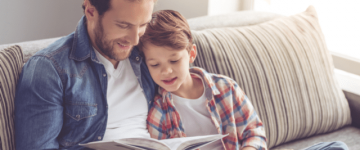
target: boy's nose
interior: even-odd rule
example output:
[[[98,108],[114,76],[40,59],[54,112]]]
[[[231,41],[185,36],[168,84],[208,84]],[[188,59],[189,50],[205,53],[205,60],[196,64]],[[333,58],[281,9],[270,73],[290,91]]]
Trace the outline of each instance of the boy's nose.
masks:
[[[162,70],[162,74],[165,75],[172,73],[172,71],[171,67],[164,67]]]

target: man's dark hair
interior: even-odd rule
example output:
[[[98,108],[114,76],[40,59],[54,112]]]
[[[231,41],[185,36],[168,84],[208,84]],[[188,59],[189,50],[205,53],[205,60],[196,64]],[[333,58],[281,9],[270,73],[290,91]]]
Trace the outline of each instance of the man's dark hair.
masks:
[[[91,4],[92,5],[95,7],[101,17],[106,11],[108,11],[110,7],[110,0],[89,0],[89,1]],[[82,7],[85,12],[85,7],[83,3]]]

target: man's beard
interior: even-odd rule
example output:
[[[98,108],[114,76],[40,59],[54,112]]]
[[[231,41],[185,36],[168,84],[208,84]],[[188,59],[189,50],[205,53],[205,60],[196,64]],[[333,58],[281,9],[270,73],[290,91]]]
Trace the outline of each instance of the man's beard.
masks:
[[[111,59],[118,61],[124,60],[122,59],[129,57],[127,56],[123,58],[118,58],[115,52],[114,47],[114,41],[110,41],[105,38],[107,38],[105,34],[104,35],[104,30],[103,26],[101,22],[102,21],[102,17],[100,17],[95,28],[95,32],[94,30],[95,36],[95,43],[98,48],[99,48],[98,50],[102,52],[104,54]]]

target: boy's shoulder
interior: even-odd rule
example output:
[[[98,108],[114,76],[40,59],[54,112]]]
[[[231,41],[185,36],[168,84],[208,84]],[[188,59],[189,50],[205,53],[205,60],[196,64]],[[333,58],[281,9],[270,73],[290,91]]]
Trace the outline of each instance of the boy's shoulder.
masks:
[[[230,85],[237,84],[236,81],[229,77],[225,75],[212,73],[207,72],[205,69],[198,67],[192,67],[190,70],[190,72],[195,73],[199,75],[207,82],[211,84],[215,84],[216,86],[221,85]]]

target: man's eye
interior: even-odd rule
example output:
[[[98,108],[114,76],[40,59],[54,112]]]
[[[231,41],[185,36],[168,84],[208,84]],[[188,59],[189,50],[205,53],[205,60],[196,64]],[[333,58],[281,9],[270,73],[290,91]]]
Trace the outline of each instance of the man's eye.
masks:
[[[148,27],[146,26],[150,23],[146,23],[146,24],[141,25],[141,27]]]
[[[117,24],[117,26],[124,29],[128,28],[128,26],[126,25],[121,25]]]

